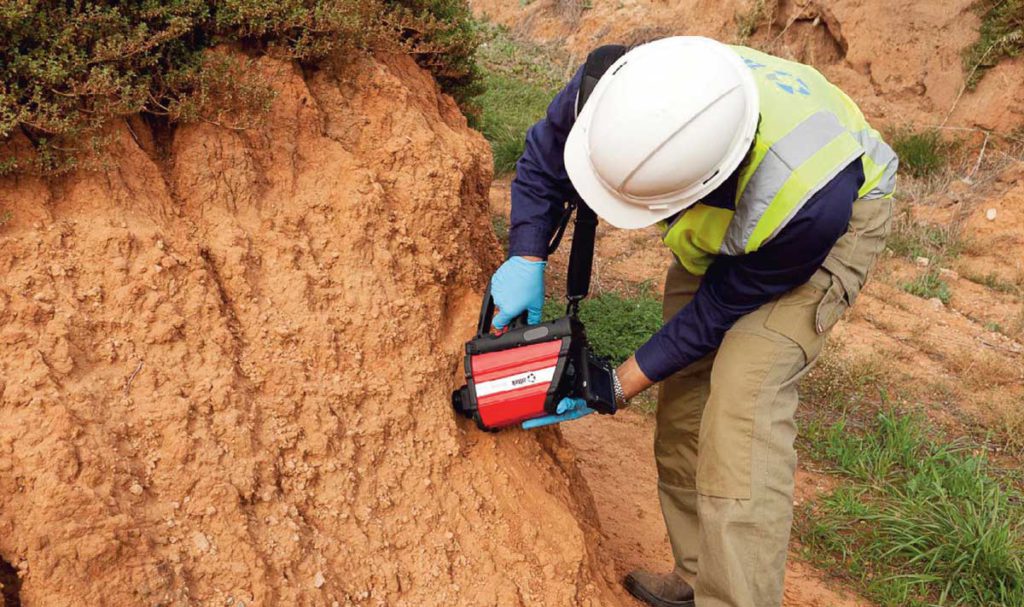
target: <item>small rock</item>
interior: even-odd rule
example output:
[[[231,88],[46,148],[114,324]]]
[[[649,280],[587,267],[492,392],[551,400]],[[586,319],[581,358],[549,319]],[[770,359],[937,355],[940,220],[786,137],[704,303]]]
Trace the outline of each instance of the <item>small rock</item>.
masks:
[[[928,302],[933,309],[939,310],[944,308],[945,306],[941,299],[937,298],[938,297],[933,297],[928,300]]]
[[[324,576],[322,572],[317,572],[313,579],[313,584],[315,588],[319,589],[324,585],[325,581]]]
[[[226,605],[230,606],[233,605],[234,601],[234,597],[232,596],[228,596],[227,598]]]
[[[915,260],[916,265],[923,267],[927,267],[930,263],[930,259],[926,257],[916,257]]]
[[[131,484],[129,490],[132,494],[138,496],[142,494],[144,490],[140,483],[136,483]]]
[[[988,208],[986,212],[985,216],[988,221],[994,221],[997,217],[998,213],[996,208]]]
[[[197,531],[192,533],[191,537],[193,544],[198,551],[206,553],[210,548],[210,544],[208,538],[202,533]]]
[[[940,277],[949,280],[956,280],[959,278],[959,274],[955,271],[951,269],[947,268],[940,268],[939,273]]]

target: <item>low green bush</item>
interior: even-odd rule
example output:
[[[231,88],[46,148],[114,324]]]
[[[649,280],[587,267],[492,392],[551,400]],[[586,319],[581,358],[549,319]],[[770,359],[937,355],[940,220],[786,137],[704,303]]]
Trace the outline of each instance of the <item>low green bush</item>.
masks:
[[[981,23],[979,39],[964,51],[964,66],[967,73],[967,87],[973,89],[988,70],[1005,58],[1017,56],[1024,50],[1024,0],[979,0],[976,5],[981,17]]]
[[[142,112],[168,122],[208,120],[235,127],[245,127],[268,106],[273,97],[272,89],[242,57],[270,53],[311,65],[332,54],[376,49],[405,50],[436,75],[441,83],[463,100],[480,93],[475,57],[479,33],[464,0],[210,0],[45,2],[38,0],[0,0],[0,144],[20,130],[38,150],[30,159],[0,153],[0,168],[8,172],[22,170],[55,171],[74,167],[78,153],[102,144],[98,129],[110,119]],[[246,55],[210,52],[213,47],[224,44],[238,46]]]

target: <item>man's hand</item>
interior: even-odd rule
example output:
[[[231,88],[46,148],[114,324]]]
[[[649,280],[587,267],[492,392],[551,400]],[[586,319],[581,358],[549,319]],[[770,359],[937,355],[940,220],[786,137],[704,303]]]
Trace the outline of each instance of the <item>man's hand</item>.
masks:
[[[528,324],[536,324],[541,321],[544,298],[544,273],[546,262],[539,258],[515,256],[503,263],[491,278],[491,294],[498,311],[493,320],[494,329],[502,330],[514,319],[525,311],[528,313]]]
[[[530,429],[577,419],[588,414],[594,413],[594,410],[588,407],[583,399],[577,398],[565,397],[559,403],[557,407],[557,415],[551,415],[522,422],[522,429]]]
[[[622,388],[627,401],[646,389],[655,383],[647,377],[640,368],[635,359],[635,355],[631,357],[617,368],[615,372]]]

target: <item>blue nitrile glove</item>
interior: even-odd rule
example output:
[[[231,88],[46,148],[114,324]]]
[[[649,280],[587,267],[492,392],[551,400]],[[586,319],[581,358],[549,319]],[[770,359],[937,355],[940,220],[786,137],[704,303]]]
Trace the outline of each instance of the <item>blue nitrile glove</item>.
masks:
[[[514,256],[505,261],[494,274],[491,280],[491,294],[498,311],[493,320],[494,329],[502,330],[515,318],[527,310],[529,325],[541,322],[544,299],[544,272],[547,261],[531,261],[519,256]]]
[[[586,403],[583,399],[577,398],[565,397],[559,403],[556,410],[558,414],[533,419],[522,422],[522,429],[531,429],[553,424],[574,420],[595,412]]]

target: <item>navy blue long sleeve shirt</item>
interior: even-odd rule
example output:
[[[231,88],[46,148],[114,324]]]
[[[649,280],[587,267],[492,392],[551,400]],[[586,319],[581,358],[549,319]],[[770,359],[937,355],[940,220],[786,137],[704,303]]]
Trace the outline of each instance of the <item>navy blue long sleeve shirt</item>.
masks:
[[[637,363],[648,379],[660,381],[719,347],[726,331],[741,317],[777,297],[805,283],[822,264],[836,241],[846,232],[854,203],[865,178],[860,160],[853,162],[810,199],[776,236],[756,251],[740,256],[719,255],[710,265],[693,300],[671,319],[636,352]],[[575,119],[575,101],[582,77],[580,69],[551,103],[544,118],[530,128],[511,188],[512,201],[509,255],[547,257],[547,246],[567,201],[580,199],[566,173],[563,156],[566,139]],[[733,176],[701,202],[714,206],[733,208],[738,180]]]

